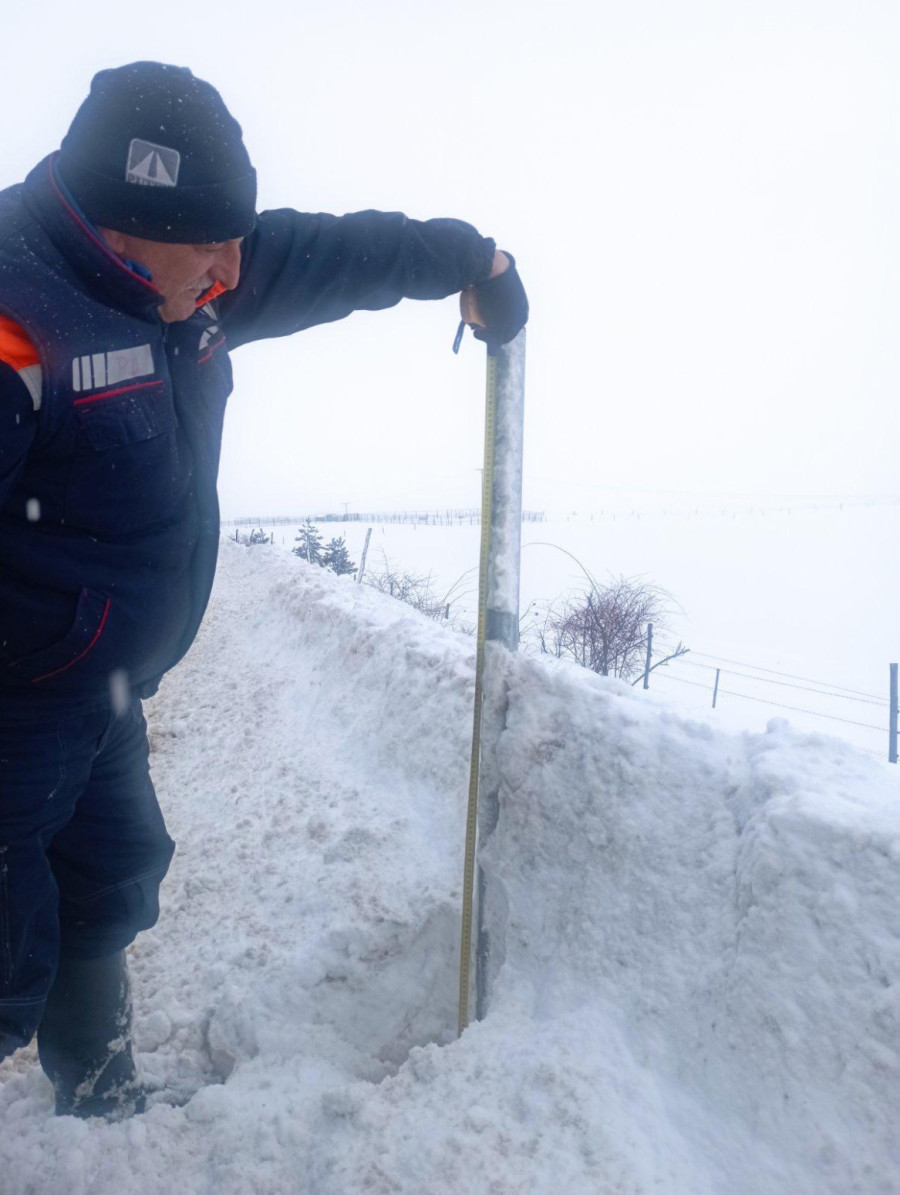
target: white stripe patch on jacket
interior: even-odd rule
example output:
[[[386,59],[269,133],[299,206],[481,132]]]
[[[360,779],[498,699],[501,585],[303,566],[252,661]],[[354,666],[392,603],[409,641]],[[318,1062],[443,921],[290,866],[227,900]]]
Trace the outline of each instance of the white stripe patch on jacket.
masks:
[[[120,382],[149,375],[155,371],[150,343],[123,349],[85,355],[74,358],[72,364],[73,389],[79,392],[115,385]]]

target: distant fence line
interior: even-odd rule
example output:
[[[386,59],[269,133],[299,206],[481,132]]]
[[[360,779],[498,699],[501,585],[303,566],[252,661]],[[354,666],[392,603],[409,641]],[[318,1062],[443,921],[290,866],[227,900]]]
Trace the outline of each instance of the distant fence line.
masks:
[[[375,524],[395,524],[445,526],[460,525],[481,525],[481,511],[477,508],[463,509],[378,512],[358,512],[245,517],[222,520],[222,526],[274,526],[301,525],[309,518],[315,523],[342,523],[355,522]],[[522,523],[543,523],[547,519],[544,511],[522,511]]]
[[[716,709],[716,696],[726,695],[804,714],[829,721],[847,724],[888,736],[888,760],[897,764],[898,748],[897,664],[890,665],[890,688],[886,697],[833,683],[795,675],[748,663],[714,656],[701,652],[689,653],[716,661],[711,665],[681,657],[661,669],[651,672],[652,678],[704,689],[712,695],[712,706]],[[887,711],[888,725],[865,722],[783,702],[736,690],[720,687],[719,679],[726,676],[771,686],[810,693],[829,699],[839,699],[860,705],[873,706]],[[707,684],[672,672],[673,668],[689,667],[715,674]],[[883,754],[861,746],[864,751],[883,759]],[[726,662],[751,671],[747,672],[725,667]],[[877,716],[866,711],[866,716]]]

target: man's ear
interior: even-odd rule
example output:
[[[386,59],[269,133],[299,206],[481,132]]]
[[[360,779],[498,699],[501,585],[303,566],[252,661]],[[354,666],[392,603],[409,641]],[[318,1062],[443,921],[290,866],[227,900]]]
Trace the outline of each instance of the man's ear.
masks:
[[[126,255],[126,236],[120,232],[102,227],[98,228],[106,243],[112,250],[116,254],[122,256]]]

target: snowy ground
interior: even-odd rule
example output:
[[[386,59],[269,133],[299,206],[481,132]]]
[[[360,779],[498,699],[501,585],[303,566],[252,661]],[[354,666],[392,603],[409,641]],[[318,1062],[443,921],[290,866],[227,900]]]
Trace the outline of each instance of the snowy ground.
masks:
[[[900,1192],[900,920],[900,781],[897,770],[836,739],[796,734],[777,721],[762,735],[732,736],[684,718],[637,689],[521,657],[510,668],[501,821],[487,857],[494,895],[509,909],[502,940],[505,959],[489,1017],[454,1041],[462,844],[472,686],[472,644],[384,599],[278,553],[225,543],[213,604],[197,644],[151,706],[156,787],[180,848],[164,891],[162,921],[133,948],[141,1067],[160,1092],[145,1117],[113,1126],[52,1117],[49,1087],[27,1051],[0,1067],[0,1192],[4,1195],[167,1195],[174,1188],[187,1195],[457,1195],[608,1195],[885,1195]]]

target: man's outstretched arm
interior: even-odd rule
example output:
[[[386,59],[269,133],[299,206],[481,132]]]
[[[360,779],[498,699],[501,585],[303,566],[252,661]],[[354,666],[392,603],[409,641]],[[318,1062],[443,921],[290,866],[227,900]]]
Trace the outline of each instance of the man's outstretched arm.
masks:
[[[221,316],[231,347],[253,340],[286,335],[314,325],[341,319],[355,310],[376,310],[393,306],[403,298],[439,299],[483,284],[506,269],[507,258],[497,252],[494,240],[481,236],[471,225],[453,219],[413,220],[400,213],[367,211],[339,217],[324,214],[310,215],[284,209],[263,213],[243,246],[240,286],[220,299]]]

